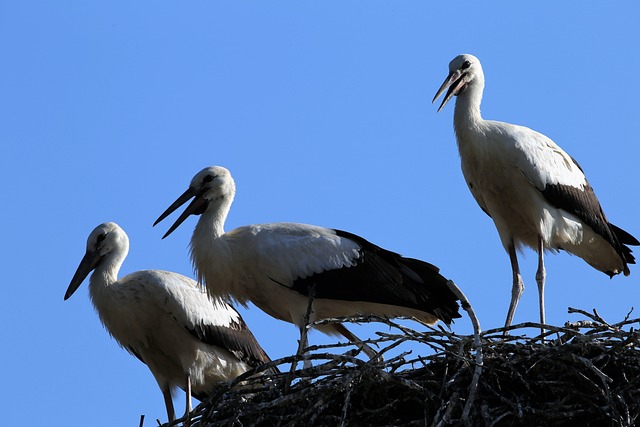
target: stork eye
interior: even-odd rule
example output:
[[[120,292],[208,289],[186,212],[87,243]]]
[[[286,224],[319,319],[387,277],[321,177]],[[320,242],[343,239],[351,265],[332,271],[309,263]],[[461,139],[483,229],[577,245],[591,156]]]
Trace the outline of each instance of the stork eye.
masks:
[[[469,60],[465,60],[462,65],[461,68],[462,69],[467,69],[471,66],[471,62]]]
[[[213,181],[214,177],[213,175],[206,175],[203,179],[203,183],[207,183]]]
[[[105,240],[106,236],[106,233],[101,233],[103,234],[98,235],[96,242],[99,243],[100,243]]]

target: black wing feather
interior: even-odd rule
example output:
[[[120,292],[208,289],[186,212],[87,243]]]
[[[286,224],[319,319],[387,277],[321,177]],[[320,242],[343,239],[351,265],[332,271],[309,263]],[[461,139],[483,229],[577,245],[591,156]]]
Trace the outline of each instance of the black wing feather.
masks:
[[[260,345],[245,323],[241,319],[240,323],[233,323],[229,327],[214,325],[197,324],[193,329],[186,328],[190,333],[200,341],[204,343],[226,349],[231,352],[242,361],[253,367],[272,361]],[[266,371],[272,373],[279,372],[278,368],[274,368]]]
[[[627,232],[609,223],[591,186],[587,181],[584,188],[558,184],[547,184],[542,192],[542,194],[549,203],[576,216],[612,245],[623,261],[627,264],[635,264],[635,259],[630,248],[625,245],[640,245],[637,239]]]
[[[130,346],[125,346],[126,350],[133,355],[143,363],[146,365],[146,363],[143,359],[141,355],[132,347]]]
[[[410,308],[430,313],[448,324],[455,318],[461,317],[459,313],[458,299],[448,287],[446,278],[439,274],[439,269],[434,265],[415,259],[403,257],[396,253],[381,248],[354,234],[335,229],[337,235],[357,242],[361,247],[360,252],[361,256],[357,259],[354,266],[327,271],[294,281],[292,288],[301,294],[308,295],[309,286],[315,285],[315,298],[321,298],[348,301],[363,301]]]

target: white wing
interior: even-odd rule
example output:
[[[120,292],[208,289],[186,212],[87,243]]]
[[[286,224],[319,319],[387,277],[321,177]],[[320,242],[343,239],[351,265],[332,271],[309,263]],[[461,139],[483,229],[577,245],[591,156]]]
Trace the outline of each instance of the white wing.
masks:
[[[359,255],[360,246],[354,241],[337,236],[334,230],[305,224],[283,223],[274,223],[241,227],[225,234],[225,238],[233,248],[234,264],[243,266],[262,275],[266,275],[272,280],[290,287],[295,280],[326,271],[352,266]]]
[[[439,274],[438,268],[423,261],[407,258],[379,247],[358,236],[347,232],[303,224],[275,223],[243,227],[226,234],[234,234],[233,254],[235,269],[251,270],[246,286],[254,286],[258,283],[276,283],[303,295],[313,292],[317,298],[330,300],[357,301],[391,305],[410,308],[433,314],[448,323],[455,317],[459,317],[457,299],[446,285],[446,278]]]
[[[586,177],[575,160],[564,151],[553,141],[544,135],[526,127],[499,122],[491,122],[496,128],[502,130],[503,138],[497,138],[493,141],[502,141],[506,146],[500,148],[509,159],[509,163],[515,165],[521,172],[538,190],[543,191],[547,185],[557,184],[582,189],[587,186]]]
[[[153,305],[159,312],[169,315],[181,326],[195,338],[204,343],[226,349],[233,353],[241,360],[253,366],[266,362],[270,360],[253,335],[238,312],[230,305],[219,299],[210,299],[206,293],[206,289],[190,278],[176,273],[158,270],[143,270],[131,274],[123,278],[121,282],[126,282],[127,288],[134,289],[138,288],[139,296],[148,300],[139,302],[147,306]]]

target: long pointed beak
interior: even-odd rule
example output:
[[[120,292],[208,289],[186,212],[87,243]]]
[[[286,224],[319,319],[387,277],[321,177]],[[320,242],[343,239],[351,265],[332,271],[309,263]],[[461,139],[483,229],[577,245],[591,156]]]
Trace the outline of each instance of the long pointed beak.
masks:
[[[461,90],[465,83],[462,72],[459,69],[450,73],[438,90],[432,101],[433,104],[442,94],[447,88],[449,89],[446,94],[442,102],[437,111],[440,112],[453,96],[457,95]]]
[[[201,195],[197,194],[195,190],[190,188],[182,194],[174,203],[165,210],[153,224],[155,226],[164,219],[192,198],[195,198],[187,207],[179,217],[164,235],[162,239],[166,238],[169,235],[176,229],[192,214],[201,214],[206,207],[207,200]]]
[[[91,252],[86,252],[77,269],[64,296],[64,300],[66,300],[76,291],[86,278],[97,265],[101,258],[98,252]]]

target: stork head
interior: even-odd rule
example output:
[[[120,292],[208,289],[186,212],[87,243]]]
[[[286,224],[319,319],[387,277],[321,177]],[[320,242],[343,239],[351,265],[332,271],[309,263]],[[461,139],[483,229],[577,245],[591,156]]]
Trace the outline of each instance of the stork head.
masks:
[[[484,82],[484,77],[482,67],[479,60],[474,56],[470,54],[463,54],[454,58],[449,65],[449,74],[433,98],[432,103],[436,101],[446,89],[447,92],[438,110],[438,113],[444,107],[453,96],[457,96],[465,91],[472,82],[479,82],[482,86]]]
[[[117,271],[122,263],[128,252],[129,248],[129,238],[121,227],[115,223],[111,222],[107,222],[99,225],[92,231],[87,240],[86,252],[72,279],[63,299],[67,300],[78,288],[90,272],[102,266],[107,266],[112,269],[114,277],[117,276]]]
[[[184,211],[164,235],[163,239],[170,234],[187,218],[191,215],[200,215],[207,211],[208,207],[213,203],[220,201],[227,201],[232,200],[235,195],[235,183],[230,173],[226,168],[219,166],[212,166],[204,169],[197,173],[192,179],[188,189],[170,206],[160,215],[153,225],[157,224],[188,201],[193,198],[191,202]]]

